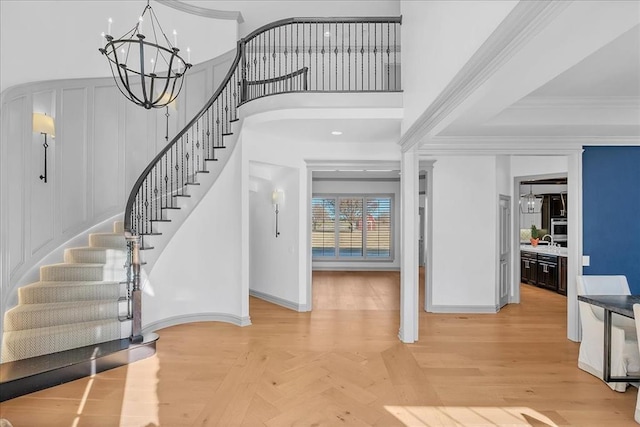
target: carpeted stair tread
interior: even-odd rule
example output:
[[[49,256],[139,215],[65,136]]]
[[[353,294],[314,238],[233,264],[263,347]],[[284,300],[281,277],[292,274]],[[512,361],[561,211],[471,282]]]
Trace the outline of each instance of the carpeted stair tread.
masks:
[[[2,357],[3,362],[6,362],[53,353],[79,347],[120,339],[121,329],[119,320],[108,319],[71,324],[51,326],[41,328],[15,331],[5,331],[3,336]]]
[[[89,246],[94,247],[108,248],[121,249],[126,249],[126,240],[123,233],[112,233],[93,233],[89,235]]]
[[[112,266],[98,263],[61,263],[48,265],[40,267],[40,278],[44,281],[92,281],[115,280],[120,280],[124,279],[124,267],[121,265]]]
[[[124,221],[115,221],[113,225],[113,232],[115,233],[124,234]]]
[[[18,292],[19,298],[19,304],[34,304],[52,302],[89,301],[93,300],[116,299],[120,296],[122,285],[117,281],[40,281],[19,288]]]
[[[5,313],[4,322],[5,331],[13,331],[42,328],[49,326],[69,324],[99,320],[110,319],[112,320],[118,317],[118,311],[119,307],[117,298],[112,300],[92,301],[83,301],[80,306],[77,301],[18,305]]]
[[[123,266],[127,258],[127,251],[123,248],[117,249],[113,248],[89,247],[83,247],[69,248],[64,250],[64,263],[96,263]]]

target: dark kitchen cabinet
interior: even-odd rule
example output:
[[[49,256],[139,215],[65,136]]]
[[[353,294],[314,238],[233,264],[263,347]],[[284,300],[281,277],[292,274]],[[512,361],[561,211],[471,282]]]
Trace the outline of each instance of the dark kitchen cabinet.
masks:
[[[551,234],[551,218],[567,218],[568,195],[565,193],[557,193],[555,194],[548,194],[542,195],[543,201],[541,213],[542,215],[542,228],[547,230]]]
[[[563,217],[563,218],[567,216],[567,194],[550,194],[550,212],[552,218]]]
[[[557,291],[563,295],[567,296],[567,257],[558,257],[558,287]]]
[[[566,296],[567,292],[567,257],[564,256],[552,255],[526,251],[521,251],[521,283],[525,283],[551,290]]]
[[[521,282],[536,285],[537,283],[538,268],[537,267],[537,253],[531,252],[521,251]]]
[[[548,255],[538,254],[537,261],[537,285],[551,290],[558,291],[558,257],[554,255]]]

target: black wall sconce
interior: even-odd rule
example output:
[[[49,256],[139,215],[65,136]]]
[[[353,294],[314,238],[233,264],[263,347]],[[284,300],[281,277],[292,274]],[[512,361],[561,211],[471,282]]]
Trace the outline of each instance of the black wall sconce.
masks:
[[[278,229],[278,217],[280,204],[281,206],[284,201],[284,191],[282,190],[274,190],[272,193],[272,202],[275,207],[275,237],[277,238],[280,234],[279,230]]]
[[[51,135],[52,138],[55,138],[55,126],[53,118],[43,113],[33,113],[33,133],[39,133],[44,135],[44,141],[43,145],[44,149],[44,174],[38,177],[46,183],[47,183],[47,152],[48,146],[47,139],[47,135]]]

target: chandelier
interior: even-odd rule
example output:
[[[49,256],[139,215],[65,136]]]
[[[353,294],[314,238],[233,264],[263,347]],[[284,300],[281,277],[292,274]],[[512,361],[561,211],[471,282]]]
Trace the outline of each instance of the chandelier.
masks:
[[[522,213],[539,213],[541,210],[543,200],[542,197],[538,197],[533,194],[531,184],[529,194],[521,196],[520,201],[520,207]]]
[[[147,4],[134,27],[120,38],[116,39],[110,35],[111,29],[111,19],[109,19],[108,33],[103,35],[107,42],[105,46],[98,50],[108,59],[112,74],[118,88],[123,95],[134,103],[147,109],[165,107],[176,99],[182,88],[185,73],[191,67],[190,60],[190,50],[186,49],[188,57],[186,62],[179,54],[180,50],[177,47],[177,33],[173,31],[174,41],[173,45],[164,33],[152,8],[147,0]]]

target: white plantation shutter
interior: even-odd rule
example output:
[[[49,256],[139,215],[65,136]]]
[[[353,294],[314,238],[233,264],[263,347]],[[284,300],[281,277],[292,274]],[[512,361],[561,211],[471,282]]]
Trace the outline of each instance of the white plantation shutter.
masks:
[[[335,208],[336,202],[335,198],[312,198],[312,253],[313,257],[336,257],[335,251],[336,247],[335,242]]]
[[[358,196],[317,196],[312,199],[312,255],[314,260],[382,260],[389,261],[392,257],[392,239],[393,221],[392,214],[393,197],[386,196],[356,195]]]
[[[368,258],[389,258],[391,255],[391,197],[375,197],[366,199],[367,213],[366,238],[366,253]]]

